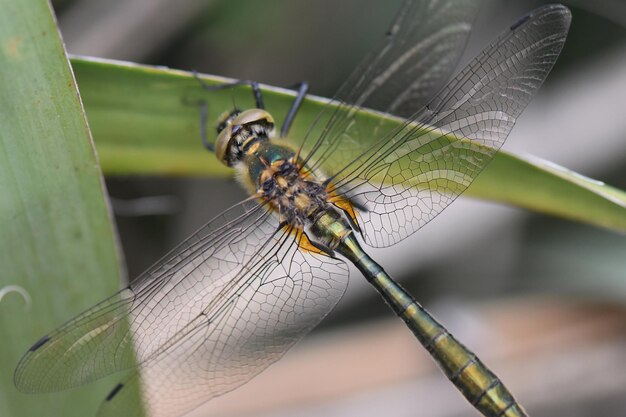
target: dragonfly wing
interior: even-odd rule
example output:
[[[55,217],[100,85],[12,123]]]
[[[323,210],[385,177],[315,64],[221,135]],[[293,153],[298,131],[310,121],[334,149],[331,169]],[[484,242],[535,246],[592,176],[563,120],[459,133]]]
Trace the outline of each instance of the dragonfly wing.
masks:
[[[265,208],[249,200],[235,206],[215,218],[150,268],[129,286],[71,320],[36,343],[22,358],[15,372],[14,378],[17,388],[26,392],[47,392],[69,388],[94,380],[114,372],[132,367],[159,353],[165,343],[185,328],[205,307],[211,297],[224,282],[241,272],[244,265],[254,258],[278,227],[278,222]]]
[[[539,8],[516,23],[478,56],[425,107],[400,127],[385,136],[374,146],[355,160],[331,179],[336,189],[365,209],[357,212],[358,222],[367,243],[372,246],[381,247],[392,245],[408,236],[430,221],[467,188],[489,162],[507,138],[517,119],[547,76],[562,49],[568,31],[571,16],[567,8],[558,4]]]
[[[179,338],[173,339],[163,353],[141,364],[136,372],[115,388],[101,407],[98,416],[103,417],[123,415],[129,417],[140,416],[142,410],[151,417],[173,417],[188,411],[213,398],[232,390],[248,381],[278,359],[303,336],[311,330],[332,309],[342,296],[347,285],[348,269],[343,261],[318,254],[300,250],[294,234],[278,233],[262,251],[262,256],[257,257],[245,274],[238,274],[231,285],[222,289],[219,294]],[[142,393],[140,402],[133,393],[138,389]]]
[[[313,141],[312,135],[307,135],[303,144],[302,154],[312,161],[312,168],[322,167],[325,173],[332,174],[336,168],[365,150],[368,146],[356,139],[361,132],[354,132],[355,113],[351,111],[358,107],[365,107],[394,114],[403,117],[408,117],[426,104],[451,76],[464,50],[474,20],[481,2],[476,0],[405,0],[401,8],[382,43],[370,53],[345,82],[337,93],[333,104],[326,106],[314,126],[323,126],[321,135]]]
[[[411,0],[404,2],[380,47],[355,72],[355,76],[350,77],[340,91],[338,98],[341,101],[394,114],[403,117],[409,117],[418,109],[426,105],[450,77],[458,62],[466,45],[476,15],[481,2],[474,0]]]

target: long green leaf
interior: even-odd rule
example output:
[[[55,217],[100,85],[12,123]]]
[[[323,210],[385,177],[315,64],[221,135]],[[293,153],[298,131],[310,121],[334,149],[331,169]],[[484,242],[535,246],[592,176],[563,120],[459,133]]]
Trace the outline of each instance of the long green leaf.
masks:
[[[112,385],[110,381],[75,390],[45,395],[20,394],[13,385],[13,371],[20,357],[40,337],[118,288],[120,273],[115,234],[104,193],[102,178],[75,82],[48,2],[39,0],[0,0],[0,136],[0,294],[5,295],[0,301],[0,416],[22,417],[43,416],[83,417],[92,415]]]
[[[192,74],[160,67],[152,67],[114,61],[75,57],[72,60],[105,174],[196,175],[224,176],[232,174],[200,147],[198,108],[195,102],[205,96]],[[468,190],[468,195],[493,200],[620,231],[626,231],[626,193],[545,162],[528,160],[505,152],[500,152]],[[219,114],[233,106],[233,100],[242,108],[253,105],[249,88],[242,87],[233,90],[212,92],[209,103],[209,121],[215,120]],[[305,101],[292,130],[292,138],[302,137],[327,100],[313,97]],[[263,87],[266,105],[278,119],[287,112],[293,98],[293,92],[277,88]],[[373,127],[383,116],[363,111],[361,117],[371,119]],[[211,76],[202,76],[207,83],[218,83],[232,80]],[[365,135],[360,140],[376,139]]]

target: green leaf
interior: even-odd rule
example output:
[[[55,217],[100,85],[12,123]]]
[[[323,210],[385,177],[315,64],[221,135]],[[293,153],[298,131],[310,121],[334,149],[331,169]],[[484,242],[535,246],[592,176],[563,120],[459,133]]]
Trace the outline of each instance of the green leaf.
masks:
[[[494,159],[472,185],[468,191],[468,195],[521,207],[535,211],[586,223],[605,228],[623,232],[626,232],[626,193],[603,183],[583,176],[553,163],[534,157],[523,157],[500,151]]]
[[[207,97],[192,74],[160,67],[152,67],[120,62],[80,57],[73,57],[72,61],[95,139],[103,170],[108,175],[134,174],[165,175],[199,175],[224,176],[233,174],[200,146],[198,100]],[[545,213],[620,231],[626,231],[626,193],[542,161],[525,159],[506,152],[500,152],[468,190],[468,195],[506,203]],[[221,112],[233,107],[233,100],[242,108],[253,105],[249,87],[212,92],[209,104],[209,122],[215,120]],[[286,114],[295,94],[288,90],[263,86],[264,99],[267,107],[278,120]],[[305,102],[292,129],[291,138],[301,138],[327,100],[310,96]],[[361,120],[369,119],[372,127],[386,116],[362,111]],[[209,84],[228,82],[233,80],[212,76],[201,76]],[[376,139],[366,134],[360,140]]]
[[[0,109],[0,264],[2,268],[0,279],[0,373],[0,415],[16,417],[47,416],[81,417],[94,415],[98,405],[113,385],[110,381],[75,390],[43,395],[29,395],[18,392],[13,384],[13,371],[19,359],[35,341],[78,313],[116,290],[121,282],[115,234],[104,192],[102,177],[74,79],[48,2],[39,0],[0,0]]]

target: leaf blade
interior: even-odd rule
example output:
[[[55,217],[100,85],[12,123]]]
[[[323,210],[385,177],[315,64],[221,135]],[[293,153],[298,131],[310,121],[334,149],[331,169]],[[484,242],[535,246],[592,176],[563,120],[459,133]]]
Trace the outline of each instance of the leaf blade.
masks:
[[[164,68],[83,57],[73,57],[72,61],[85,102],[86,110],[92,126],[104,173],[111,175],[131,174],[150,175],[207,175],[217,177],[230,175],[229,170],[221,165],[212,155],[207,155],[200,146],[198,108],[188,104],[205,96],[191,73]],[[466,193],[474,197],[493,200],[626,233],[626,193],[608,186],[581,180],[582,176],[536,160],[529,160],[501,150]],[[233,100],[241,107],[254,104],[248,87],[237,87],[227,92],[221,91],[211,95],[209,106],[209,120],[214,120],[220,112],[233,107]],[[267,107],[275,116],[279,125],[295,93],[279,88],[261,86]],[[327,99],[309,97],[303,104],[293,128],[293,138],[303,137]],[[363,110],[360,119],[374,126],[382,117],[393,123],[392,117]],[[232,80],[214,76],[202,76],[207,83],[224,83]],[[364,136],[364,140],[375,140]]]
[[[45,415],[83,416],[93,414],[104,395],[100,386],[46,396],[29,396],[19,393],[13,385],[12,374],[20,356],[44,334],[112,291],[119,285],[121,274],[114,230],[93,145],[71,69],[56,27],[56,22],[48,2],[33,0],[20,1],[0,0],[3,12],[0,16],[0,85],[3,92],[0,98],[0,185],[0,263],[3,267],[0,288],[19,289],[32,298],[26,312],[19,297],[9,293],[0,302],[0,327],[3,341],[0,346],[0,415],[22,416]]]

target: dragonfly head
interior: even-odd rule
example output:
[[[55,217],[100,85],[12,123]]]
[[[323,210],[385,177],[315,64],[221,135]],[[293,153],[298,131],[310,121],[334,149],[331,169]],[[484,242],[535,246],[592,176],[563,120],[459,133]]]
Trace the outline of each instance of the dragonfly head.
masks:
[[[232,166],[243,157],[246,149],[250,146],[253,141],[263,140],[267,140],[273,135],[275,123],[273,117],[265,110],[256,108],[243,111],[236,109],[228,113],[224,113],[218,120],[217,132],[218,134],[215,147],[215,153],[218,159],[227,166]]]

